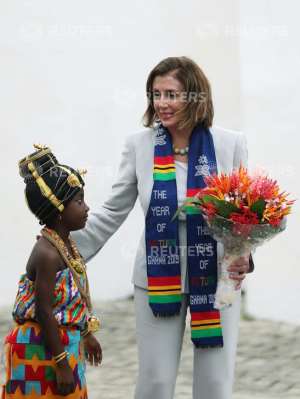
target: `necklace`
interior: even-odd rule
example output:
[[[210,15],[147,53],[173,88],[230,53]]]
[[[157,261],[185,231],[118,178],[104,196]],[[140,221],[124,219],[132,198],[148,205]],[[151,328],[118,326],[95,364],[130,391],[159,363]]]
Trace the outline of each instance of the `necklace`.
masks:
[[[68,239],[71,247],[72,253],[71,255],[65,243],[55,230],[53,230],[47,227],[44,227],[41,232],[44,237],[55,246],[71,271],[77,286],[80,292],[86,303],[90,315],[87,320],[87,328],[84,332],[95,332],[99,330],[100,326],[100,322],[99,318],[92,313],[92,305],[90,295],[88,280],[86,272],[86,267],[84,261],[81,256],[74,241],[72,239]]]
[[[178,148],[173,145],[173,152],[176,154],[183,155],[187,155],[189,150],[189,146],[187,146],[184,148]]]
[[[50,229],[46,227],[42,229],[42,233],[44,237],[46,232],[46,238],[52,238],[51,242],[54,244],[61,254],[65,255],[68,261],[68,265],[73,269],[79,274],[83,274],[85,271],[85,264],[79,252],[75,243],[72,239],[69,239],[70,244],[72,251],[72,256],[70,253],[65,243],[55,230]]]

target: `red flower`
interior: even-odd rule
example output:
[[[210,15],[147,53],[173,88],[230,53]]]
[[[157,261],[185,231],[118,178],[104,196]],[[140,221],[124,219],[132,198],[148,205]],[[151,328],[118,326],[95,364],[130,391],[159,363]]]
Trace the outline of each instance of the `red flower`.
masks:
[[[279,218],[271,218],[269,221],[270,224],[275,227],[278,227],[281,221]]]
[[[230,217],[230,220],[242,224],[251,224],[251,225],[260,223],[259,222],[259,220],[257,214],[244,207],[243,209],[242,207],[242,213],[232,213]]]
[[[257,214],[249,210],[249,208],[243,207],[242,209],[242,213],[232,213],[230,217],[230,218],[234,223],[233,228],[233,232],[236,234],[245,236],[249,236],[253,228],[253,226],[259,223],[259,218],[258,220]]]
[[[214,216],[216,214],[217,210],[215,206],[211,203],[207,203],[201,207],[203,207],[204,214],[205,213],[208,217],[209,218],[210,218]]]

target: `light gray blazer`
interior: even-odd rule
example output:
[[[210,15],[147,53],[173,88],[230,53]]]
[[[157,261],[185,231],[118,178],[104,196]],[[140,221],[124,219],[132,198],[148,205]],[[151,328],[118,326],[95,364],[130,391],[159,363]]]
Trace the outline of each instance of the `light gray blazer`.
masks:
[[[77,243],[80,252],[87,262],[94,257],[107,241],[117,230],[125,220],[134,206],[138,196],[145,216],[146,216],[150,201],[153,184],[153,162],[155,131],[151,128],[127,137],[122,155],[118,176],[112,187],[110,196],[98,210],[90,213],[86,227],[82,230],[72,233],[73,237]],[[230,173],[234,168],[238,168],[241,164],[247,167],[247,148],[245,136],[241,133],[216,127],[210,129],[212,134],[215,148],[218,172]],[[139,287],[146,288],[147,284],[145,241],[145,231],[143,231],[135,260],[132,282]],[[223,253],[222,244],[218,244],[218,259],[222,259]]]

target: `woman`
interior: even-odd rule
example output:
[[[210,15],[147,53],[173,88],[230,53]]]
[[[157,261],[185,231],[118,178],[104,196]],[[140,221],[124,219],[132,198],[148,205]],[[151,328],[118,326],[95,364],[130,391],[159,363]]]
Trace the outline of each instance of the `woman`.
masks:
[[[26,182],[25,196],[30,209],[45,227],[41,230],[42,235],[33,248],[26,267],[26,273],[21,276],[12,316],[17,324],[5,339],[6,380],[3,390],[2,397],[6,399],[39,397],[52,398],[87,399],[87,393],[84,372],[84,355],[82,347],[91,364],[99,365],[102,355],[100,345],[92,333],[92,322],[96,323],[95,318],[88,320],[87,314],[92,310],[84,262],[79,253],[75,244],[69,237],[70,232],[83,228],[86,223],[89,209],[84,201],[84,183],[80,174],[68,166],[59,164],[49,148],[37,146],[37,151],[19,162],[20,173]]]
[[[216,172],[229,172],[247,162],[247,153],[245,137],[239,133],[212,127],[213,107],[209,82],[200,68],[191,60],[185,57],[171,57],[160,62],[150,73],[147,83],[148,107],[144,116],[145,125],[149,129],[128,137],[122,159],[117,182],[113,185],[111,195],[98,212],[92,213],[85,229],[74,234],[81,252],[86,259],[93,257],[124,221],[133,207],[138,195],[145,215],[145,230],[142,235],[136,259],[133,277],[136,313],[139,372],[135,398],[140,399],[173,399],[187,311],[189,306],[192,320],[192,340],[194,344],[194,371],[193,398],[226,399],[231,398],[240,308],[240,295],[230,309],[219,312],[212,308],[217,278],[217,266],[223,254],[221,245],[217,245],[207,233],[202,217],[194,214],[182,215],[178,220],[171,221],[175,212],[187,196],[191,196],[205,184],[203,179],[206,174]],[[236,280],[238,290],[249,269],[249,260],[239,259],[230,269],[232,278]]]

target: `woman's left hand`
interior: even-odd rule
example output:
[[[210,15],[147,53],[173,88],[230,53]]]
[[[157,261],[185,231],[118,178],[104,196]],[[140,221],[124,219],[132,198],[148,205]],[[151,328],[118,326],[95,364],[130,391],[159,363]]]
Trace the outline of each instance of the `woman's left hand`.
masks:
[[[242,282],[245,278],[247,273],[248,273],[250,267],[249,264],[249,258],[241,257],[237,259],[228,267],[229,276],[231,279],[236,280],[237,283],[235,288],[238,290],[241,288]]]
[[[97,366],[101,364],[102,360],[102,351],[100,343],[98,341],[92,333],[90,333],[85,337],[83,338],[84,348],[85,353],[88,361],[91,365],[93,365]]]

